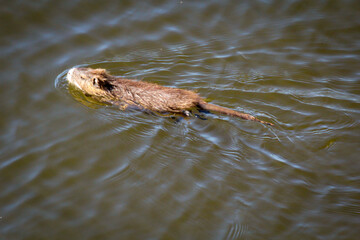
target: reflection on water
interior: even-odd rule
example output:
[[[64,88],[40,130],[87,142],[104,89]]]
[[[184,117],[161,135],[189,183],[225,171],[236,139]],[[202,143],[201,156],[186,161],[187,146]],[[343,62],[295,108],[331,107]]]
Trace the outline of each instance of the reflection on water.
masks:
[[[206,1],[159,1],[145,2],[123,1],[77,1],[12,1],[1,7],[0,70],[1,129],[0,142],[0,234],[8,239],[236,239],[355,239],[359,234],[359,167],[357,153],[359,147],[360,91],[359,77],[360,51],[360,6],[357,1]],[[134,111],[122,112],[114,107],[100,104],[68,86],[64,78],[67,70],[74,66],[104,67],[115,75],[157,83],[162,85],[194,90],[213,103],[248,113],[276,124],[271,127],[222,115],[206,114],[206,120],[192,118],[175,121],[170,118]]]

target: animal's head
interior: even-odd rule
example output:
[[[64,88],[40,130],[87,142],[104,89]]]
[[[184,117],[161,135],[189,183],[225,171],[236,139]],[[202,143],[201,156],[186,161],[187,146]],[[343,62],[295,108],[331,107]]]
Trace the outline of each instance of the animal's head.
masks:
[[[107,73],[105,69],[78,68],[73,68],[68,71],[67,75],[67,79],[69,83],[75,86],[82,91],[87,95],[98,97],[103,97],[108,98],[112,96],[111,93],[113,86],[111,83],[114,79],[114,77]]]

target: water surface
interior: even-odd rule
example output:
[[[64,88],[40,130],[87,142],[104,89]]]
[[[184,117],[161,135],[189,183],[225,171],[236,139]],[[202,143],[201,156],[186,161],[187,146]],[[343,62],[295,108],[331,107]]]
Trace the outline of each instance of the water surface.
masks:
[[[359,174],[360,118],[360,4],[356,1],[150,1],[18,1],[4,2],[0,8],[0,110],[0,235],[5,239],[357,239],[360,233],[360,179]],[[263,120],[275,123],[273,127],[216,114],[205,114],[206,120],[191,118],[180,121],[136,111],[123,112],[113,107],[90,102],[79,93],[70,89],[64,78],[67,70],[74,66],[107,68],[112,74],[195,91],[213,103],[251,114]]]

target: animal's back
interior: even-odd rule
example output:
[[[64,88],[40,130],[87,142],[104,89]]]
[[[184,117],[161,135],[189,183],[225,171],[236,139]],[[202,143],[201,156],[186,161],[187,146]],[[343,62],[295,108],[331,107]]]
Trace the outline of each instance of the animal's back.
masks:
[[[185,110],[196,106],[199,101],[202,101],[202,99],[199,95],[194,92],[186,90],[176,88],[172,88],[163,86],[157,84],[140,81],[125,79],[118,79],[113,83],[115,87],[114,87],[112,91],[120,100],[125,101],[131,102],[132,104],[139,105],[153,111],[164,112],[181,112]]]

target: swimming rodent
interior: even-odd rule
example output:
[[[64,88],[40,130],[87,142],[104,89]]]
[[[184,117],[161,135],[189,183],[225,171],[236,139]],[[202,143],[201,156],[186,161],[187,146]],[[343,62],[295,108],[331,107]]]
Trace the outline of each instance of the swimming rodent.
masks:
[[[67,81],[77,87],[86,95],[94,97],[100,101],[120,106],[124,110],[129,107],[133,107],[145,110],[148,110],[160,113],[178,113],[188,115],[190,110],[195,108],[202,110],[214,111],[219,113],[254,121],[269,125],[274,125],[258,119],[253,116],[223,107],[208,103],[196,93],[192,91],[176,88],[166,87],[153,83],[116,77],[111,75],[104,69],[80,68],[71,68],[67,74]]]

